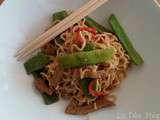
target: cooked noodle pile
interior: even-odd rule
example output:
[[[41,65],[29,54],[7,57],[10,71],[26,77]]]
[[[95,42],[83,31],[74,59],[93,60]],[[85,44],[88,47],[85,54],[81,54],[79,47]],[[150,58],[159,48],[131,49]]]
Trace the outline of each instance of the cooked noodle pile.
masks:
[[[73,53],[78,52],[83,50],[87,42],[91,42],[95,44],[96,49],[103,49],[109,47],[113,47],[117,53],[113,56],[112,60],[99,64],[93,65],[87,65],[79,68],[65,69],[66,70],[59,68],[56,67],[58,63],[55,62],[53,57],[52,61],[46,66],[44,71],[41,74],[42,78],[48,81],[49,85],[48,87],[52,90],[56,91],[59,95],[63,97],[71,100],[75,100],[78,104],[78,105],[89,104],[96,100],[98,98],[89,98],[85,96],[80,85],[79,80],[84,79],[82,78],[92,77],[97,80],[97,84],[96,91],[104,92],[107,96],[111,94],[113,89],[119,87],[122,81],[126,75],[126,72],[130,63],[130,59],[129,57],[125,52],[122,46],[119,42],[115,35],[111,33],[105,33],[107,32],[101,33],[103,34],[98,33],[93,37],[91,33],[86,31],[82,31],[81,33],[81,37],[85,39],[85,41],[82,45],[78,45],[74,43],[74,40],[75,34],[79,28],[88,27],[84,24],[86,20],[83,20],[78,23],[72,27],[70,28],[60,35],[61,39],[65,42],[63,44],[59,44],[57,41],[53,42],[54,40],[53,41],[42,48],[42,51],[46,52],[46,53],[54,55],[54,56],[66,53]],[[53,49],[50,53],[49,49]],[[96,78],[93,77],[96,76]]]

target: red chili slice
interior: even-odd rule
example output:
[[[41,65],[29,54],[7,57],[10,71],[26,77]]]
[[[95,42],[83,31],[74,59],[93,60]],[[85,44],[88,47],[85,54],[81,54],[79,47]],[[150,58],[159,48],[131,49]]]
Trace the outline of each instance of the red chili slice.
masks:
[[[84,41],[80,34],[80,31],[78,31],[75,36],[75,42],[77,45],[81,45],[85,42]]]
[[[95,28],[85,27],[81,27],[83,28],[79,28],[76,33],[75,38],[75,43],[78,45],[83,45],[83,44],[85,41],[81,36],[80,32],[83,31],[87,31],[91,33],[92,33],[92,37],[95,38],[96,33],[96,29]]]
[[[102,96],[107,95],[103,92],[94,91],[93,89],[93,86],[96,84],[97,80],[92,80],[94,81],[91,81],[88,87],[89,91],[89,92],[92,96],[99,97],[97,96]]]
[[[84,28],[79,28],[79,31],[87,31],[93,34],[94,35],[96,35],[96,28],[86,27],[82,27]]]

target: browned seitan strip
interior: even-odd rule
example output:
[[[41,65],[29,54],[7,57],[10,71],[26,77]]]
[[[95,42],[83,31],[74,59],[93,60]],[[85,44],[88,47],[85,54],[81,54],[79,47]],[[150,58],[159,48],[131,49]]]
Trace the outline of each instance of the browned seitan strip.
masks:
[[[65,111],[65,113],[69,114],[78,115],[83,115],[87,114],[91,112],[93,112],[101,108],[113,106],[115,105],[114,100],[108,98],[110,97],[106,96],[103,96],[105,97],[101,97],[94,102],[94,103],[88,105],[82,106],[78,106],[74,103],[76,102],[71,101],[71,102],[67,107]],[[96,105],[96,110],[95,107],[95,103]]]
[[[62,78],[63,77],[63,73],[62,70],[59,65],[57,61],[56,60],[51,64],[50,65],[50,70],[51,68],[54,72],[53,76],[48,79],[49,83],[49,86],[52,87],[56,88],[57,85]]]
[[[39,91],[42,93],[47,93],[49,95],[53,95],[51,94],[55,91],[54,90],[50,88],[46,85],[44,80],[40,78],[39,79],[34,81],[35,86],[38,90]]]

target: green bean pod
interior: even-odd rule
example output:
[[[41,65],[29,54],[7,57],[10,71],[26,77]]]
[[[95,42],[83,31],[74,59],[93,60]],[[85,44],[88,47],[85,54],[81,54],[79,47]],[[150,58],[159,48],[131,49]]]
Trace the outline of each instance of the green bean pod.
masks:
[[[70,54],[64,54],[57,57],[57,59],[61,67],[65,69],[70,68],[80,67],[86,65],[93,65],[104,62],[111,59],[115,52],[115,49],[113,48],[105,48],[107,49],[103,49],[88,51],[82,52],[78,52]]]
[[[44,66],[50,62],[48,61],[50,61],[48,56],[42,53],[38,53],[37,55],[31,58],[27,61],[24,63],[24,66],[26,70],[27,74],[29,74],[39,70],[43,68],[44,67],[46,67]]]
[[[109,22],[116,35],[117,35],[121,43],[126,51],[130,57],[132,61],[135,65],[138,65],[143,64],[144,61],[143,60],[139,53],[136,51],[133,45],[129,39],[129,38],[120,24],[115,15],[111,15],[109,19]]]
[[[83,93],[87,96],[89,96],[88,86],[92,79],[90,78],[83,78],[85,79],[81,79],[79,82],[81,86]]]
[[[112,31],[108,29],[101,25],[93,19],[87,16],[86,18],[85,16],[85,24],[89,27],[97,28],[95,29],[100,33],[106,32],[110,32]]]
[[[67,11],[65,10],[57,12],[52,15],[52,19],[53,23],[58,22],[56,21],[60,21],[67,17],[69,15]]]
[[[42,96],[45,104],[48,105],[52,104],[58,101],[59,99],[58,95],[55,93],[54,92],[51,96],[45,93],[42,93]]]

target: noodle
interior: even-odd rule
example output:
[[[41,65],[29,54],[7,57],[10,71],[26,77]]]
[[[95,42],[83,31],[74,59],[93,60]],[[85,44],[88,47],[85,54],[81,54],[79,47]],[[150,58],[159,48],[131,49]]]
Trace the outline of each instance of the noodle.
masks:
[[[50,64],[46,66],[44,71],[40,74],[51,83],[48,87],[56,89],[60,96],[67,98],[71,100],[73,99],[77,101],[79,106],[80,105],[85,104],[89,104],[95,101],[95,98],[91,99],[85,96],[83,92],[79,83],[79,80],[84,78],[90,74],[90,73],[96,75],[97,75],[97,84],[96,91],[102,92],[100,91],[102,91],[107,94],[111,94],[113,89],[120,86],[120,85],[122,81],[126,75],[126,72],[130,63],[130,59],[128,55],[125,52],[122,46],[118,41],[117,37],[111,33],[107,33],[105,32],[101,34],[96,34],[95,37],[92,37],[92,34],[86,31],[81,31],[80,35],[86,40],[82,46],[78,46],[78,45],[74,43],[74,36],[78,29],[80,28],[87,27],[85,24],[85,20],[83,20],[78,23],[60,35],[60,37],[65,41],[62,45],[56,42],[55,43],[56,46],[58,46],[56,50],[56,55],[67,53],[73,53],[77,52],[82,51],[87,41],[90,41],[94,43],[96,49],[103,49],[108,47],[112,47],[116,49],[116,54],[114,55],[112,60],[100,64],[94,65],[87,65],[79,68],[75,68],[64,70],[60,70],[62,74],[62,79],[57,79],[56,82],[51,82],[56,75],[54,68],[56,66],[55,63],[51,62]],[[94,108],[97,109],[96,104],[94,104]]]

